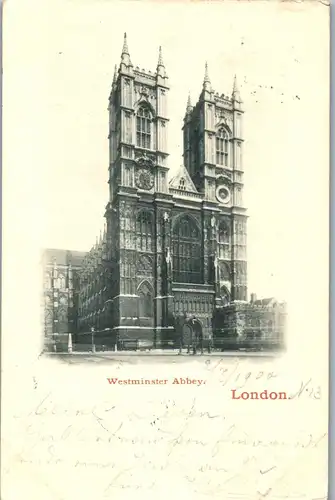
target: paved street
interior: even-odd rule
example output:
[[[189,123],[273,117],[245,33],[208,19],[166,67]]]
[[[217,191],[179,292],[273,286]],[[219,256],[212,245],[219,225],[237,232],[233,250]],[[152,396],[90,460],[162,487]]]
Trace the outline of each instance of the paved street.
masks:
[[[165,358],[174,363],[184,362],[188,360],[217,358],[219,357],[232,358],[271,358],[276,357],[275,353],[260,351],[236,351],[214,352],[209,354],[205,351],[203,355],[199,353],[195,355],[186,353],[186,351],[181,354],[176,350],[166,351],[156,350],[148,352],[123,351],[115,352],[111,351],[107,352],[90,353],[86,352],[62,353],[46,353],[45,355],[51,358],[57,358],[69,363],[80,363],[87,362],[94,363],[109,362],[113,363],[122,361],[123,362],[137,363],[146,362],[154,362],[161,361]]]

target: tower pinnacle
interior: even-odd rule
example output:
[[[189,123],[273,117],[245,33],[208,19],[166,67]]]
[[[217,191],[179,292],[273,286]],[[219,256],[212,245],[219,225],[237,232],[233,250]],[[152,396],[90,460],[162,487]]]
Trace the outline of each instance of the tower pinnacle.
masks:
[[[191,102],[191,99],[190,92],[189,92],[187,101],[186,112],[187,115],[191,113],[193,109]]]
[[[236,74],[235,73],[234,78],[233,85],[232,98],[237,101],[240,102],[241,102],[240,92],[238,87]]]
[[[206,90],[210,91],[211,89],[211,84],[210,79],[208,73],[208,65],[206,60],[205,67],[205,73],[204,77],[203,86],[204,90]]]
[[[115,64],[114,70],[113,83],[116,83],[117,79],[117,67]]]
[[[158,65],[156,66],[164,66],[162,55],[162,49],[160,45],[159,47],[159,52]]]
[[[132,66],[131,59],[130,61],[130,57],[127,40],[127,35],[128,34],[124,33],[124,39],[121,57],[121,63],[123,63],[127,66]]]
[[[162,49],[160,45],[159,49],[159,53],[157,67],[157,75],[162,76],[160,77],[164,77],[166,76],[165,72],[165,68],[162,55]]]
[[[129,55],[129,52],[127,40],[127,35],[128,34],[124,33],[124,40],[122,52],[122,55],[125,54]]]

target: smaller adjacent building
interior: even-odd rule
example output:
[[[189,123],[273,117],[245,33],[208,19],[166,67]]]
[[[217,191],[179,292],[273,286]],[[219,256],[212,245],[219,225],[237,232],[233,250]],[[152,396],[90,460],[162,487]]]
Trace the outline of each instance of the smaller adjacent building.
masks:
[[[218,308],[213,319],[213,331],[215,332],[214,343],[215,348],[226,350],[233,349],[282,350],[285,345],[285,332],[287,313],[287,307],[285,302],[281,302],[273,298],[257,299],[256,294],[251,294],[251,300],[249,303],[237,302],[228,304]]]
[[[111,322],[110,311],[111,307],[110,292],[110,284],[112,280],[112,276],[111,267],[108,259],[107,246],[106,229],[95,242],[95,244],[85,256],[82,262],[82,266],[79,275],[78,312],[77,333],[74,337],[74,343],[75,349],[80,350],[100,349],[104,346],[109,349],[114,348],[115,342],[111,334]]]
[[[67,350],[73,335],[77,332],[78,313],[79,272],[86,252],[82,252],[59,249],[46,249],[43,256],[44,280],[43,300],[44,302],[44,324],[45,346],[47,350]],[[69,333],[71,336],[69,340]]]

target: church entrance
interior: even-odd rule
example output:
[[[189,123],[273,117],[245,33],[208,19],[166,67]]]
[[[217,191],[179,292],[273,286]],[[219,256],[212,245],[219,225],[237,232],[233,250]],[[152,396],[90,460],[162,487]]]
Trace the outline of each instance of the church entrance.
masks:
[[[182,347],[187,348],[187,352],[189,353],[191,352],[195,354],[200,351],[203,352],[203,337],[202,326],[199,320],[192,318],[187,321],[183,326],[182,339]]]

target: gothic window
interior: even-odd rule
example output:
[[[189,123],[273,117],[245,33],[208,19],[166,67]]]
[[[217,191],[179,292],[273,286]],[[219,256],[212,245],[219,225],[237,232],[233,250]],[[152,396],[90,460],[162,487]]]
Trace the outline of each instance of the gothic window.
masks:
[[[136,230],[137,234],[137,249],[141,251],[148,251],[150,252],[154,250],[153,226],[153,217],[152,213],[146,210],[142,210],[138,215],[137,218]]]
[[[218,237],[219,247],[219,257],[222,258],[229,258],[229,232],[227,224],[223,221],[220,222],[219,229]]]
[[[185,179],[183,178],[181,178],[179,182],[179,189],[182,190],[186,190]]]
[[[140,276],[151,276],[152,274],[152,267],[153,267],[151,258],[150,257],[146,255],[142,255],[139,259],[137,269],[137,274]]]
[[[220,266],[220,280],[223,281],[229,281],[230,279],[230,275],[229,268],[226,263],[221,263]]]
[[[67,333],[68,328],[67,317],[67,311],[64,309],[60,309],[58,315],[58,320],[59,326],[58,333]]]
[[[221,298],[223,305],[225,305],[229,304],[230,300],[230,295],[226,287],[224,286],[222,286],[220,292]]]
[[[201,237],[200,232],[193,218],[186,215],[179,219],[175,225],[173,232],[173,281],[183,283],[201,283]]]
[[[148,283],[144,283],[139,287],[138,291],[139,299],[139,317],[146,318],[152,318],[154,313],[153,300],[153,294],[152,289]]]
[[[49,311],[46,313],[45,320],[45,334],[47,335],[51,335],[53,332],[53,317],[51,311]]]
[[[217,132],[216,137],[216,164],[227,166],[228,166],[228,157],[229,139],[227,131],[223,128],[222,128]]]
[[[129,166],[128,165],[125,167],[124,174],[124,184],[127,186],[132,186],[131,177],[131,171]]]
[[[66,287],[66,279],[64,275],[59,275],[58,282],[58,287],[61,289],[65,289]]]
[[[141,106],[137,113],[136,126],[136,130],[137,146],[143,148],[150,149],[151,145],[151,115],[147,107]]]

